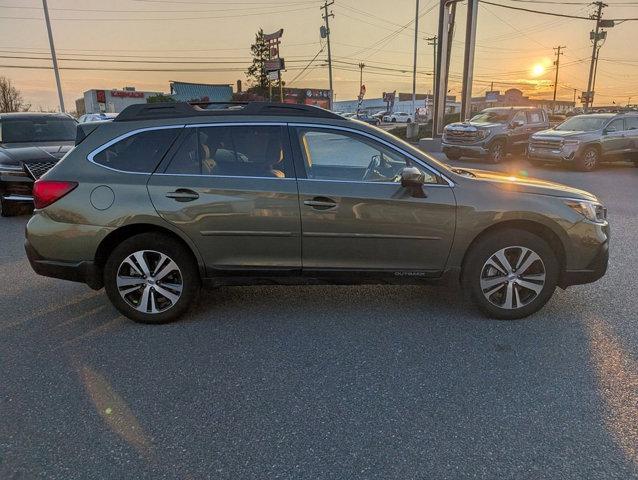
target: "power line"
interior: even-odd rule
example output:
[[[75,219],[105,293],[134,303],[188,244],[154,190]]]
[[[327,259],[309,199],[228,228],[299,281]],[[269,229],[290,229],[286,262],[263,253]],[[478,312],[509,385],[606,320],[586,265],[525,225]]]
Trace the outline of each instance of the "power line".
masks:
[[[575,15],[563,14],[552,12],[543,11],[518,7],[496,3],[485,0],[480,0],[482,3],[503,8],[540,14],[551,16],[555,16],[559,17],[579,19],[591,21],[593,19],[590,17],[579,16]],[[634,21],[638,21],[638,18],[618,18],[616,19],[607,19],[615,22]]]

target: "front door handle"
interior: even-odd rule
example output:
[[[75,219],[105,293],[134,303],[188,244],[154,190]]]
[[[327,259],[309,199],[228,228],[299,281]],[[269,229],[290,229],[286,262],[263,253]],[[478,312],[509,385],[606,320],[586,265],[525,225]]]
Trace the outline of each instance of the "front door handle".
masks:
[[[313,199],[303,201],[304,205],[309,206],[317,210],[326,210],[334,208],[338,205],[334,200],[326,197],[314,197]]]
[[[199,198],[199,194],[193,190],[181,188],[177,188],[174,192],[168,192],[165,197],[173,199],[179,202],[187,202],[195,200]]]

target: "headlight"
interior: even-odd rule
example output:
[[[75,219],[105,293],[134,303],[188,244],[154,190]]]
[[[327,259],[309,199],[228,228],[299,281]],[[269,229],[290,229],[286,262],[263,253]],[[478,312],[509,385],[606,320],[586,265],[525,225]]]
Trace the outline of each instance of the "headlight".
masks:
[[[567,146],[572,146],[577,145],[581,142],[578,140],[565,140],[564,139],[563,144]]]
[[[604,223],[607,218],[607,209],[600,203],[584,200],[566,199],[565,204],[589,220],[596,223]]]
[[[488,130],[477,130],[477,135],[479,139],[484,139],[488,137],[490,133],[490,131]]]

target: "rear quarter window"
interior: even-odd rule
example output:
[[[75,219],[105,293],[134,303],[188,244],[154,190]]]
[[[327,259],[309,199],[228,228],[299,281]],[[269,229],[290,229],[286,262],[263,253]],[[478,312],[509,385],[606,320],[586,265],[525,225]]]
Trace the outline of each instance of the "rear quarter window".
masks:
[[[90,159],[97,164],[110,168],[123,171],[141,173],[152,173],[164,156],[176,138],[181,129],[175,128],[166,129],[150,130],[131,135],[103,148]]]

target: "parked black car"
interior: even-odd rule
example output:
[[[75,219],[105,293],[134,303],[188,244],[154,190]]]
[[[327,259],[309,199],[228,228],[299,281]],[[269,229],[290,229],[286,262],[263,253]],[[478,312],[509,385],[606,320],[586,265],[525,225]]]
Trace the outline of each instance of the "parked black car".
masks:
[[[0,117],[0,209],[3,217],[17,214],[26,206],[30,206],[33,200],[32,193],[33,182],[55,165],[74,145],[77,122],[70,115],[50,113],[2,113]]]
[[[470,157],[485,158],[492,163],[498,163],[504,159],[508,153],[526,153],[530,136],[536,132],[548,129],[550,125],[547,113],[542,109],[531,107],[499,107],[486,109],[476,115],[470,121],[453,123],[446,126],[443,137],[442,150],[450,160],[457,160],[462,157]]]

